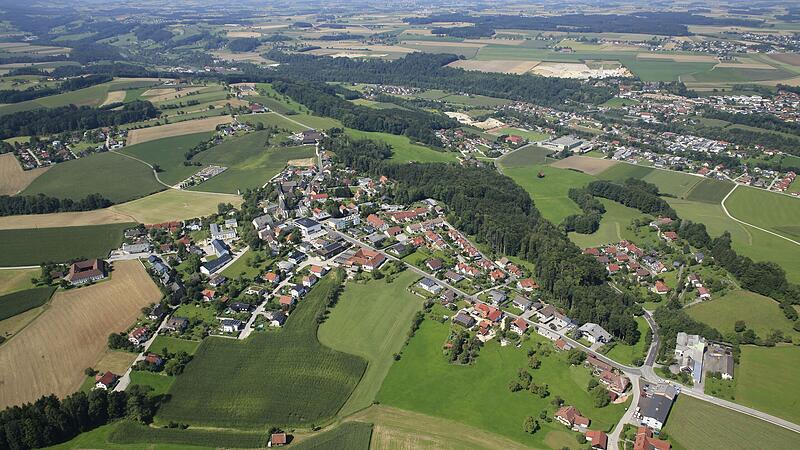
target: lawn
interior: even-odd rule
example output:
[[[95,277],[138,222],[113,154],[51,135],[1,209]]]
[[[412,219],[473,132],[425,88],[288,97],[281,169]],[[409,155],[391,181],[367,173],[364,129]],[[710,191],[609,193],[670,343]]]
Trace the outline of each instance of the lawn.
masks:
[[[273,135],[270,145],[265,142],[268,136],[268,131],[259,131],[228,140],[197,155],[194,160],[204,164],[215,164],[228,167],[227,171],[191,189],[199,191],[233,193],[243,192],[247,189],[260,187],[283,169],[289,160],[309,158],[315,155],[314,146],[282,147],[275,146],[282,137]]]
[[[769,192],[761,189],[746,187],[738,187],[726,201],[725,205],[731,215],[741,220],[772,231],[795,240],[800,240],[800,199]],[[794,250],[800,253],[800,249],[795,245]],[[786,246],[794,245],[785,241]]]
[[[200,320],[208,324],[214,324],[218,320],[216,319],[217,315],[216,310],[211,306],[207,304],[183,304],[174,311],[173,316],[178,317],[185,317],[189,319],[195,319]],[[160,351],[161,347],[155,347],[154,350]]]
[[[132,223],[54,228],[0,230],[0,246],[3,250],[0,254],[0,266],[37,265],[46,261],[62,262],[76,258],[107,257],[110,250],[117,248],[121,245],[123,238],[123,230],[136,225]]]
[[[361,356],[368,361],[367,371],[339,415],[345,416],[370,405],[374,399],[393,362],[392,355],[401,351],[414,314],[422,307],[423,299],[408,292],[407,287],[420,277],[413,272],[405,271],[388,285],[384,279],[371,281],[363,284],[352,282],[348,283],[341,297],[329,318],[319,329],[319,339],[322,344],[340,351]]]
[[[469,366],[451,365],[442,354],[442,347],[450,331],[450,323],[442,324],[427,318],[403,352],[402,358],[393,365],[378,395],[381,404],[449,419],[502,435],[531,447],[540,448],[558,443],[557,448],[576,445],[575,436],[560,424],[540,421],[542,429],[533,436],[522,431],[522,424],[526,416],[538,416],[540,411],[545,410],[552,416],[555,409],[551,403],[552,398],[557,395],[563,398],[567,404],[575,406],[592,421],[591,429],[609,430],[615,425],[625,409],[625,405],[610,405],[601,409],[594,408],[586,387],[591,376],[587,368],[569,366],[565,354],[553,353],[546,357],[541,357],[542,363],[538,370],[528,369],[536,384],[548,384],[551,395],[543,400],[527,391],[511,392],[508,387],[510,381],[517,379],[518,369],[527,367],[526,349],[531,347],[532,342],[543,342],[543,346],[553,348],[551,343],[535,334],[522,348],[502,347],[493,339],[481,349],[476,362]],[[438,315],[446,311],[436,306],[433,312]]]
[[[165,347],[171,353],[175,353],[183,351],[191,355],[195,353],[201,342],[191,340],[175,338],[167,336],[163,336],[159,335],[153,342],[150,347],[151,351],[161,354]]]
[[[90,194],[97,193],[116,203],[120,203],[144,196],[164,189],[164,186],[157,182],[150,168],[141,162],[110,152],[106,152],[57,164],[38,177],[23,191],[24,195],[44,194],[52,197],[79,200]]]
[[[125,147],[123,152],[148,162],[153,165],[158,164],[160,167],[159,178],[167,184],[176,184],[185,179],[199,170],[197,166],[187,166],[183,164],[185,160],[184,155],[187,151],[201,142],[208,140],[214,135],[211,131],[192,134],[163,138]]]
[[[769,449],[792,449],[797,447],[797,434],[793,432],[752,417],[684,395],[679,395],[669,415],[665,431],[676,446],[688,450],[703,450],[715,448],[723,448],[733,450]]]
[[[56,289],[55,287],[45,286],[16,292],[0,296],[0,320],[4,320],[24,312],[44,305],[50,298]]]
[[[789,345],[782,345],[771,348],[746,345],[741,347],[741,353],[740,362],[734,375],[736,402],[785,419],[796,423],[800,422],[800,390],[796,389],[797,380],[800,379],[800,348]]]
[[[407,163],[412,161],[425,163],[432,162],[456,162],[459,153],[443,151],[437,151],[425,146],[412,143],[406,136],[377,132],[367,132],[347,128],[346,133],[354,138],[363,139],[367,139],[384,142],[390,145],[393,151],[392,162],[401,163]]]
[[[175,376],[169,376],[162,374],[145,371],[133,370],[130,375],[131,379],[131,385],[137,385],[150,387],[152,389],[151,394],[156,395],[166,394],[169,389],[175,380]]]
[[[290,447],[297,450],[369,450],[373,431],[373,425],[368,423],[358,422],[346,422],[331,430],[309,438]]]
[[[634,240],[635,236],[633,232],[627,229],[630,225],[632,220],[636,218],[651,217],[644,214],[638,210],[607,199],[599,198],[599,200],[606,208],[597,231],[591,234],[582,234],[573,232],[569,233],[570,239],[581,248],[594,247],[606,244],[618,242],[623,239]]]
[[[243,255],[221,273],[228,278],[236,278],[240,275],[242,275],[246,278],[251,279],[256,277],[265,271],[267,267],[271,262],[270,260],[262,258],[262,263],[257,265],[256,267],[252,267],[250,263],[253,259],[254,255],[252,250],[248,249],[244,255]]]
[[[690,307],[685,311],[694,319],[707,324],[717,329],[723,334],[733,332],[736,320],[744,320],[748,328],[752,329],[762,338],[774,329],[778,329],[791,336],[800,337],[800,334],[793,331],[791,322],[786,318],[775,300],[746,290],[737,290]]]
[[[572,214],[578,214],[582,212],[578,207],[568,196],[569,189],[573,187],[581,187],[596,178],[589,175],[568,169],[560,169],[545,165],[530,165],[506,166],[508,160],[512,158],[516,159],[516,153],[501,163],[503,167],[503,173],[511,178],[529,193],[537,208],[545,218],[555,223],[559,223],[566,217]],[[540,171],[545,175],[542,179],[537,176]]]
[[[646,320],[642,317],[636,317],[637,327],[641,334],[638,342],[633,345],[627,345],[619,341],[605,356],[623,364],[633,366],[636,359],[643,359],[647,356],[648,347],[646,343],[646,335],[650,330]]]
[[[305,425],[318,424],[330,419],[337,413],[353,391],[364,373],[367,363],[362,358],[333,350],[320,344],[317,338],[317,316],[325,309],[328,298],[341,280],[337,273],[327,275],[298,305],[283,328],[279,332],[254,334],[244,341],[211,337],[204,340],[193,359],[169,390],[170,400],[162,406],[156,418],[159,423],[173,421],[205,426],[245,429],[263,429],[267,425]]]

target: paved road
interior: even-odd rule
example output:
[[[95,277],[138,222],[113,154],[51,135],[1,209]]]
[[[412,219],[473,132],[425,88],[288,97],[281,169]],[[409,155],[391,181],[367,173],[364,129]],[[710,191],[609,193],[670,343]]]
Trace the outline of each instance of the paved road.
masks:
[[[170,315],[166,315],[162,320],[157,329],[144,345],[142,350],[132,364],[120,378],[113,390],[116,391],[124,391],[129,385],[131,380],[130,375],[132,371],[132,367],[138,362],[144,359],[149,352],[150,347],[165,325]]]
[[[625,412],[616,426],[608,436],[609,442],[607,448],[612,449],[616,449],[620,448],[618,444],[620,440],[620,436],[626,424],[638,424],[634,417],[633,417],[637,407],[640,397],[640,377],[636,375],[629,376],[631,383],[631,394],[633,397],[631,402],[628,408]]]

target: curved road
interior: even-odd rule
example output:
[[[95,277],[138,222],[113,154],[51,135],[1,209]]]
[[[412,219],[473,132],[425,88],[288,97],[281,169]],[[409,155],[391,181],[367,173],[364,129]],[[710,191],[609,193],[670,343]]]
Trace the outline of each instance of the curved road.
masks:
[[[731,190],[722,200],[720,205],[727,216],[731,219],[737,222],[775,236],[790,242],[796,245],[800,246],[800,242],[794,240],[774,232],[757,226],[741,220],[737,218],[730,214],[725,205],[725,201],[732,195],[734,191],[738,188],[739,184],[735,184]]]

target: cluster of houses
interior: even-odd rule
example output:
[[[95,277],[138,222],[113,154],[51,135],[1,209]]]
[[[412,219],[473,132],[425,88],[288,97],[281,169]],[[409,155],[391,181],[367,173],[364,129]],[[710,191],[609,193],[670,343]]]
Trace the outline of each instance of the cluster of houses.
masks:
[[[592,247],[584,249],[583,253],[595,257],[597,261],[604,265],[609,276],[623,276],[623,268],[627,273],[627,277],[640,284],[649,284],[652,292],[661,295],[667,294],[671,289],[660,279],[652,280],[662,273],[668,271],[667,266],[659,259],[657,254],[647,254],[640,248],[633,243],[623,239],[618,244],[601,247]],[[663,234],[673,233],[668,231]]]

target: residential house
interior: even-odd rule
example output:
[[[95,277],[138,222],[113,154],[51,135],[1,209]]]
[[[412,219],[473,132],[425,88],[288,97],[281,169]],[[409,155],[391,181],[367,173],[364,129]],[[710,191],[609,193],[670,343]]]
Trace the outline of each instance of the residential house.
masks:
[[[99,281],[107,277],[107,269],[106,262],[100,259],[92,259],[76,262],[70,265],[69,272],[65,278],[68,282],[74,286],[86,284],[86,283]]]
[[[235,333],[240,331],[242,325],[241,321],[234,319],[222,319],[220,322],[220,328],[222,332],[229,333]]]
[[[162,304],[158,303],[153,307],[148,315],[148,319],[154,321],[159,321],[168,313],[168,308]]]
[[[184,317],[174,317],[174,316],[167,320],[167,321],[164,325],[164,329],[168,331],[182,332],[188,327],[189,323],[188,319]]]
[[[308,218],[303,217],[295,220],[294,222],[297,227],[301,232],[304,238],[314,235],[322,231],[322,225],[315,220]]]
[[[657,280],[654,285],[652,289],[653,292],[659,295],[664,295],[668,293],[670,289],[669,288],[662,280]]]
[[[520,336],[526,333],[529,327],[528,322],[521,317],[519,317],[513,321],[511,325],[511,331],[512,331],[520,335]]]
[[[235,228],[221,228],[217,223],[211,223],[210,226],[210,236],[212,240],[231,240],[237,238],[237,233]]]
[[[280,276],[278,273],[274,272],[266,272],[262,277],[262,279],[266,282],[274,285],[280,282]]]
[[[119,376],[107,370],[103,375],[97,375],[95,379],[96,380],[95,389],[101,389],[108,390],[113,388],[117,383],[119,379]]]
[[[254,308],[250,304],[242,302],[233,302],[229,307],[230,310],[237,313],[249,312]]]
[[[595,373],[601,373],[613,370],[613,367],[609,364],[597,358],[595,355],[589,354],[585,361],[588,366],[592,367]]]
[[[273,224],[274,220],[272,216],[268,214],[264,214],[253,219],[251,223],[256,231],[262,230]]]
[[[464,278],[463,276],[451,270],[447,270],[444,274],[444,277],[449,281],[454,284],[459,282],[463,280]]]
[[[274,327],[279,327],[283,326],[287,318],[286,314],[282,311],[269,311],[265,313],[265,315],[269,321],[269,326]]]
[[[365,248],[359,248],[359,250],[351,257],[347,260],[346,265],[351,266],[356,266],[360,267],[364,270],[370,272],[377,269],[386,261],[386,257],[379,252]]]
[[[308,288],[307,288],[301,284],[296,284],[291,287],[290,292],[291,295],[296,298],[303,298],[308,292]]]
[[[557,421],[570,428],[585,428],[589,426],[590,422],[588,418],[582,416],[579,410],[573,406],[563,406],[557,410],[554,416]]]
[[[478,303],[474,309],[482,318],[491,320],[492,322],[496,322],[500,320],[503,316],[503,312],[499,309],[482,303]]]
[[[521,296],[517,296],[513,301],[512,304],[513,306],[523,312],[528,311],[531,307],[531,301],[526,298]]]
[[[591,444],[590,448],[594,450],[606,450],[608,443],[608,437],[606,433],[602,431],[598,430],[590,430],[585,433],[585,437],[587,441]]]
[[[711,294],[709,290],[707,288],[703,287],[699,287],[697,290],[697,294],[698,298],[702,300],[706,300],[711,298]]]
[[[417,285],[424,290],[432,294],[436,295],[442,290],[442,286],[432,280],[428,278],[422,278]]]
[[[615,393],[620,395],[625,392],[630,384],[629,379],[622,375],[620,375],[608,370],[606,370],[601,373],[599,377],[599,381],[607,387],[611,391]]]
[[[529,278],[524,278],[526,279],[518,280],[517,287],[522,290],[529,292],[531,292],[539,288],[539,286],[533,279]]]
[[[442,265],[442,261],[439,259],[435,258],[431,258],[426,261],[426,267],[430,270],[435,272],[441,270],[443,266]]]
[[[308,275],[303,277],[302,280],[302,285],[306,287],[311,287],[316,283],[318,279],[315,275],[311,274]]]
[[[504,302],[508,298],[505,292],[495,289],[491,289],[487,294],[489,301],[492,305],[497,306]]]
[[[374,214],[370,214],[366,219],[367,223],[377,230],[383,232],[385,232],[390,226],[381,218]]]
[[[606,344],[612,340],[612,336],[598,324],[587,322],[578,328],[580,335],[591,343],[599,343]]]
[[[663,232],[661,236],[665,241],[669,242],[673,242],[677,241],[678,237],[677,233],[673,231],[665,231],[667,232]]]
[[[319,278],[320,278],[325,275],[328,271],[329,270],[325,267],[316,265],[310,265],[309,267],[310,273],[314,275]]]
[[[130,332],[128,336],[128,341],[137,346],[142,345],[149,339],[150,335],[150,330],[146,327],[138,327]]]
[[[462,326],[468,329],[475,325],[475,320],[472,316],[467,313],[463,311],[459,311],[453,319],[454,323]]]
[[[640,426],[637,431],[634,443],[633,450],[671,450],[671,444],[667,441],[654,438],[652,430],[646,426]]]
[[[295,297],[287,295],[283,295],[279,297],[279,303],[284,310],[286,310],[296,302]]]

